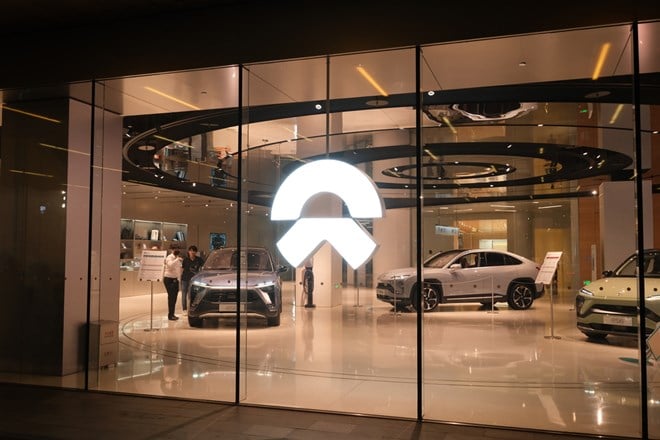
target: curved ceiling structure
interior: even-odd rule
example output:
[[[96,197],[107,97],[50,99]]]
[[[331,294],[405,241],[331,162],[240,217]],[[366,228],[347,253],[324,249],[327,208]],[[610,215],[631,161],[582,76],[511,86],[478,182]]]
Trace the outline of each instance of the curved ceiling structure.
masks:
[[[423,177],[425,189],[455,189],[505,187],[545,184],[598,176],[610,176],[615,179],[631,177],[625,170],[633,162],[629,156],[613,151],[576,145],[564,145],[545,143],[473,142],[429,143],[424,145],[425,153],[433,157],[452,156],[452,162],[430,160],[422,165],[423,170],[435,169],[434,177]],[[372,109],[377,100],[379,108],[415,107],[415,93],[407,93],[380,97],[374,96],[256,106],[249,107],[249,121],[240,121],[241,114],[237,108],[132,116],[123,119],[127,138],[123,150],[124,180],[232,200],[237,200],[237,189],[231,186],[219,188],[200,182],[193,182],[159,169],[154,163],[154,154],[176,141],[212,131],[244,124],[304,116]],[[442,108],[459,109],[453,114],[452,125],[480,127],[505,123],[511,125],[513,120],[483,119],[476,118],[466,110],[493,108],[480,103],[545,102],[586,103],[632,103],[631,76],[587,80],[579,80],[443,91],[423,95],[424,110]],[[352,163],[365,163],[388,159],[413,158],[415,149],[410,145],[390,145],[330,153],[331,157]],[[592,193],[573,191],[548,194],[511,194],[500,197],[448,197],[424,202],[428,204],[466,203],[486,201],[586,196]],[[380,181],[378,176],[372,176],[380,189],[414,189],[414,167],[404,160],[399,167],[388,167],[382,174],[401,182]],[[543,160],[550,164],[544,172],[525,176],[508,163],[511,156]],[[659,74],[643,75],[641,96],[644,103],[660,102]],[[248,196],[248,203],[270,206],[272,194],[267,191],[251,191]],[[385,207],[390,208],[414,206],[414,198],[385,198]],[[458,167],[475,169],[468,179],[461,179],[451,171]],[[281,169],[285,176],[303,161],[318,157],[301,157]],[[484,162],[480,157],[497,157],[498,161]],[[249,148],[257,149],[264,145]]]

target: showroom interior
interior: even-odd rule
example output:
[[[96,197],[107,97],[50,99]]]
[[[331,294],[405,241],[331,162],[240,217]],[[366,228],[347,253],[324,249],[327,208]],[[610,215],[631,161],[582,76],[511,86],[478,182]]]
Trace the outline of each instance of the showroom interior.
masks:
[[[660,112],[658,90],[660,23],[655,21],[317,56],[144,75],[122,76],[62,85],[2,90],[0,192],[11,213],[3,230],[3,274],[10,288],[25,294],[8,298],[2,316],[1,381],[131,394],[581,434],[660,438],[658,368],[654,353],[640,350],[637,334],[621,335],[623,327],[640,329],[638,319],[618,310],[607,337],[586,334],[577,327],[576,297],[641,249],[657,249],[660,238],[658,187]],[[281,283],[281,308],[278,326],[239,307],[194,327],[178,296],[175,322],[167,319],[167,295],[161,278],[143,279],[143,253],[186,249],[195,244],[205,260],[215,248],[267,248]],[[439,252],[457,249],[505,251],[543,265],[548,253],[562,252],[551,281],[531,304],[517,308],[503,298],[451,300],[451,288],[464,295],[477,288],[496,295],[500,273],[438,285],[438,304],[428,311],[419,296],[401,308],[378,298],[384,273],[406,270],[419,278],[432,269],[422,263]],[[293,188],[306,197],[295,216],[275,217],[274,204],[284,183],[311,164],[347,164],[374,189],[382,211],[373,217],[356,214],[362,203],[357,186],[336,190],[350,175],[338,170],[314,193],[311,180]],[[347,251],[359,243],[340,248],[339,219],[376,244],[365,260],[350,265]],[[279,241],[304,221],[322,227],[297,237],[310,252],[291,263]],[[626,281],[638,305],[640,281],[647,307],[652,308],[656,278],[632,275]],[[246,288],[254,274],[243,261],[231,278]],[[313,301],[303,283],[306,267],[314,273]],[[645,337],[657,322],[647,313]]]

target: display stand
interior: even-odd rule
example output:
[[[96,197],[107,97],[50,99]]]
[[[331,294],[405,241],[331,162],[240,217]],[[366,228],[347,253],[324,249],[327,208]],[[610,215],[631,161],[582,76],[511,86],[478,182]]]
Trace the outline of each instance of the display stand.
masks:
[[[554,303],[553,278],[562,254],[562,251],[552,251],[547,253],[535,281],[537,283],[542,283],[546,286],[550,286],[550,326],[551,334],[544,337],[547,339],[561,339],[561,337],[554,334]]]
[[[153,324],[153,302],[154,304],[153,297],[153,280],[150,280],[150,290],[151,288],[150,297],[150,326],[148,329],[144,329],[144,331],[159,331],[160,329],[158,328],[154,329]]]
[[[356,268],[354,271],[354,279],[356,290],[356,304],[352,307],[362,307],[360,304],[360,295],[359,286],[358,275],[358,271]]]
[[[166,258],[167,251],[153,250],[144,250],[142,253],[140,268],[138,278],[139,276],[140,281],[150,281],[150,293],[151,297],[150,316],[150,327],[143,330],[147,331],[157,331],[160,329],[153,329],[153,282],[155,281],[160,282],[163,276],[165,258]]]

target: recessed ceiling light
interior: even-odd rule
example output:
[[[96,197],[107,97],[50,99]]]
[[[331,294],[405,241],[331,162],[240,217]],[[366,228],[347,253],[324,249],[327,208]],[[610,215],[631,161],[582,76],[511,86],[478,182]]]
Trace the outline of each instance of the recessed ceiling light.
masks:
[[[519,66],[522,67],[524,67],[528,64],[524,61],[520,61],[522,62],[519,62]]]
[[[599,98],[610,95],[611,92],[607,91],[598,91],[596,92],[592,92],[585,95],[585,98],[590,99]]]
[[[388,105],[388,101],[380,99],[375,99],[377,100],[370,100],[366,102],[367,105],[375,107],[385,106]]]
[[[156,149],[155,146],[149,145],[140,145],[142,146],[138,146],[138,150],[145,151],[152,151]]]

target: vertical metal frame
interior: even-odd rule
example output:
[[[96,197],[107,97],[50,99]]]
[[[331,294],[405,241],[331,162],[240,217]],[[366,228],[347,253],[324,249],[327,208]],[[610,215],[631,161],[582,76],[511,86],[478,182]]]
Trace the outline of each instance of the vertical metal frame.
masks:
[[[415,191],[416,197],[416,217],[415,221],[416,227],[416,258],[417,280],[416,311],[417,361],[417,421],[423,421],[423,331],[422,327],[423,321],[422,293],[423,289],[422,231],[423,223],[422,218],[423,208],[422,203],[423,199],[422,170],[422,140],[421,131],[422,127],[421,116],[422,101],[421,96],[421,46],[416,44],[415,51],[415,116],[416,134],[415,138],[416,160],[416,187]]]
[[[639,41],[638,22],[634,21],[632,25],[633,80],[633,113],[634,123],[633,130],[634,134],[635,190],[637,225],[637,264],[640,269],[644,267],[644,250],[645,246],[644,227],[643,184],[641,121],[641,116],[639,52]],[[643,270],[638,270],[638,299],[639,303],[638,312],[638,341],[640,376],[640,401],[641,423],[641,438],[648,439],[648,383],[646,359],[646,335],[645,278]]]
[[[91,110],[90,133],[89,194],[88,218],[89,218],[87,247],[88,249],[86,293],[86,329],[84,332],[84,360],[85,364],[84,371],[84,390],[89,392],[90,367],[90,352],[91,296],[92,285],[91,281],[93,266],[92,258],[93,234],[93,223],[94,191],[94,180],[95,142],[95,123],[96,101],[96,92],[97,80],[91,80]]]
[[[243,74],[244,68],[242,64],[238,66],[239,71],[238,82],[238,137],[237,141],[238,145],[237,176],[237,216],[236,220],[237,248],[240,254],[242,247],[242,212],[241,205],[242,207],[243,159],[242,137],[243,117]],[[241,309],[240,305],[241,297],[240,293],[241,285],[241,268],[239,263],[236,285],[239,293],[236,297],[236,307],[235,364],[235,395],[234,404],[238,405],[240,401],[241,362],[240,358],[241,348]]]

